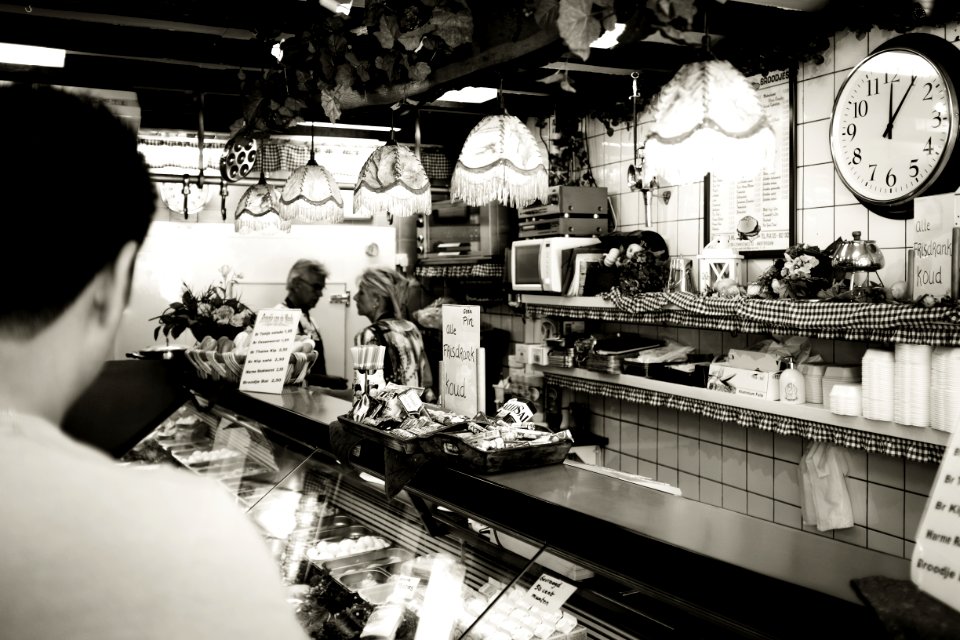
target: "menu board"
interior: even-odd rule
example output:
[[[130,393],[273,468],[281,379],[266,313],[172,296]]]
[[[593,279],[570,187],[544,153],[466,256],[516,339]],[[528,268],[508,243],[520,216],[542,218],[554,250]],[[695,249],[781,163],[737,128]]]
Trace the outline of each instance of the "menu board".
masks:
[[[917,530],[910,571],[911,580],[920,589],[955,609],[960,610],[960,424],[955,426],[947,445]]]
[[[283,388],[294,340],[297,334],[301,311],[296,309],[267,309],[259,311],[251,338],[239,385],[240,390],[280,394]]]
[[[793,244],[795,235],[792,192],[793,140],[793,80],[790,70],[747,78],[755,88],[777,141],[771,169],[742,180],[722,180],[710,175],[705,181],[706,218],[705,223],[705,245],[719,235],[728,235],[731,248],[745,254],[761,251],[783,251]]]

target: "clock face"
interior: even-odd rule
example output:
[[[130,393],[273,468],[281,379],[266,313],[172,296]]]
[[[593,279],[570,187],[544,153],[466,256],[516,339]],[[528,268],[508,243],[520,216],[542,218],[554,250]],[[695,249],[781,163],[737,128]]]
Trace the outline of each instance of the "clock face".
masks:
[[[893,48],[870,55],[852,71],[842,87],[836,101],[830,131],[831,149],[837,170],[844,183],[866,205],[890,206],[904,203],[927,190],[939,177],[952,153],[957,135],[957,98],[951,78],[928,57],[907,49]]]

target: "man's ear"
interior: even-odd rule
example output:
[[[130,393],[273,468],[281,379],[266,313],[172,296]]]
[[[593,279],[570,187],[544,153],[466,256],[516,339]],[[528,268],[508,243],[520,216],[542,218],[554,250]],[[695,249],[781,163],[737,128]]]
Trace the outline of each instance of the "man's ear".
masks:
[[[98,275],[93,293],[93,308],[100,322],[113,326],[117,325],[130,297],[134,262],[138,248],[138,244],[130,240],[121,249],[113,262],[105,266]]]

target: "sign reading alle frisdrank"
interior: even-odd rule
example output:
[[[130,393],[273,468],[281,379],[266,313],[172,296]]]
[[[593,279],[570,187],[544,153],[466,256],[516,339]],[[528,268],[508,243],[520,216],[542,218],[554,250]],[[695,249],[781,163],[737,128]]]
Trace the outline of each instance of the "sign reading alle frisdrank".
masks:
[[[258,312],[256,321],[251,338],[239,385],[240,390],[280,394],[282,391],[293,345],[302,311],[295,309],[266,309]]]
[[[442,344],[443,354],[441,371],[440,390],[441,398],[444,409],[469,417],[475,416],[480,408],[479,391],[481,364],[482,360],[480,346],[480,307],[475,305],[443,305],[441,313],[443,337]]]

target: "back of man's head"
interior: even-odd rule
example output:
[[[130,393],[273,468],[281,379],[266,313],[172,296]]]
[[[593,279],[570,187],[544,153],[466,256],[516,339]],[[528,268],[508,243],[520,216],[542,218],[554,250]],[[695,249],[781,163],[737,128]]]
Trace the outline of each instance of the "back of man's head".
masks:
[[[3,226],[4,248],[0,252],[0,270],[5,280],[0,297],[0,337],[29,338],[42,330],[67,309],[98,272],[113,261],[126,242],[142,243],[155,208],[155,194],[144,160],[138,152],[136,134],[100,103],[50,88],[13,85],[0,87],[0,122],[4,122],[4,151],[0,155],[0,171],[5,185],[0,200],[0,220]]]

